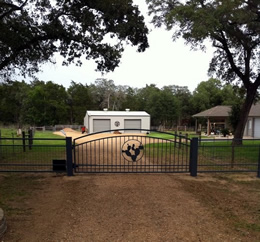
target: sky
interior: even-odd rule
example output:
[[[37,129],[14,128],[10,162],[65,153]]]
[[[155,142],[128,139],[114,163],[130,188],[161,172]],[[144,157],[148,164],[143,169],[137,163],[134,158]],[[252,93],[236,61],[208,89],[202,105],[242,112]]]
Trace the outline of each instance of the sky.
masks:
[[[127,85],[134,88],[141,88],[154,83],[159,88],[170,85],[187,86],[192,93],[200,82],[209,80],[208,72],[209,64],[213,54],[213,50],[209,44],[205,52],[200,50],[196,51],[191,50],[189,46],[184,44],[184,40],[180,39],[175,42],[172,41],[172,32],[168,31],[163,28],[155,28],[149,23],[151,18],[147,14],[148,10],[145,1],[134,0],[134,2],[139,8],[145,18],[147,25],[150,30],[148,37],[150,47],[145,52],[141,53],[137,53],[137,47],[128,45],[125,49],[118,67],[112,72],[103,75],[99,72],[95,71],[96,66],[94,61],[83,61],[81,68],[74,65],[66,66],[62,66],[62,57],[55,55],[56,64],[48,63],[42,66],[42,72],[37,75],[38,79],[44,81],[52,81],[55,83],[60,84],[67,88],[70,86],[71,80],[77,83],[88,84],[94,83],[96,79],[103,78],[114,81],[115,85]]]

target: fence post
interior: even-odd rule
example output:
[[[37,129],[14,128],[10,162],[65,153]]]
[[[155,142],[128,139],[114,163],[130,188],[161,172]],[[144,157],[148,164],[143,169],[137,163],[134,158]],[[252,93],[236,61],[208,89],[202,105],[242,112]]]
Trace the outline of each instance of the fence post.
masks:
[[[26,142],[25,131],[22,131],[22,139],[23,147],[23,151],[26,152]]]
[[[69,176],[73,176],[73,171],[72,156],[72,137],[66,137],[66,155],[67,171],[67,175]]]
[[[28,132],[28,137],[29,149],[31,150],[32,149],[33,139],[33,134],[31,129],[29,129]]]
[[[192,138],[190,146],[190,175],[194,177],[198,176],[197,175],[197,168],[198,152],[198,138]]]

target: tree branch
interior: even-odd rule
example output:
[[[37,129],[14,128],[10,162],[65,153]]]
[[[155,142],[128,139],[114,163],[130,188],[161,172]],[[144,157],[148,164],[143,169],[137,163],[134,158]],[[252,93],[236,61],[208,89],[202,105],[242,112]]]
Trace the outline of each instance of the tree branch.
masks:
[[[259,73],[254,83],[253,84],[256,89],[260,86],[260,73]]]
[[[1,70],[7,66],[16,59],[16,57],[20,55],[21,51],[28,49],[30,49],[31,46],[38,43],[39,41],[48,40],[53,40],[57,39],[57,36],[54,36],[46,35],[44,36],[38,36],[25,43],[17,48],[13,50],[12,54],[5,58],[0,64],[0,70]]]
[[[251,54],[251,50],[246,50],[245,53],[245,59],[244,57],[245,61],[245,75],[246,79],[248,79],[249,81],[250,75],[250,66]]]
[[[29,0],[27,0],[20,6],[18,6],[10,3],[2,2],[1,1],[0,6],[6,7],[10,8],[10,10],[6,12],[1,15],[0,16],[0,20],[1,20],[8,15],[15,11],[21,11],[28,1]]]
[[[229,62],[231,66],[231,67],[234,71],[239,77],[243,82],[246,88],[248,86],[249,80],[250,79],[246,80],[245,81],[245,77],[238,67],[236,65],[234,61],[233,56],[228,46],[227,41],[223,32],[221,30],[220,35],[221,33],[221,37],[215,34],[213,37],[219,41],[222,45],[222,48],[225,52],[227,56]]]

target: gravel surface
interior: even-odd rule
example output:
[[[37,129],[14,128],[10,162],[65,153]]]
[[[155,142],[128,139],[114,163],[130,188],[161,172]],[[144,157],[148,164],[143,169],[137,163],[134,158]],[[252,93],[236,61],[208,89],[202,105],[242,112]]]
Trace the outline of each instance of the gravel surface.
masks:
[[[104,175],[89,175],[70,177],[51,176],[42,180],[45,184],[44,189],[40,191],[29,201],[31,214],[26,220],[15,223],[9,229],[4,241],[239,241],[239,236],[233,233],[220,221],[215,218],[208,209],[203,206],[189,193],[182,189],[181,182],[175,178],[181,175],[171,174],[146,175],[140,174],[106,174]]]

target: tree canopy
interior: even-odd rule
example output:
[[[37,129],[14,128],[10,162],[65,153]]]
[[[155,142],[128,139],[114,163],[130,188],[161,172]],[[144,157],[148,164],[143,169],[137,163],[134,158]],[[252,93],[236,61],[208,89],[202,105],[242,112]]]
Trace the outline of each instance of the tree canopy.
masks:
[[[98,79],[92,84],[88,85],[72,81],[70,85],[67,89],[61,85],[56,84],[51,81],[45,82],[37,80],[30,83],[15,81],[7,81],[0,83],[0,126],[12,124],[20,127],[28,125],[35,126],[46,126],[60,124],[76,124],[81,125],[87,110],[102,110],[106,108],[113,111],[121,111],[127,108],[133,111],[147,111],[151,116],[151,124],[153,127],[172,128],[179,126],[193,126],[195,121],[192,117],[195,113],[200,112],[217,105],[230,105],[239,103],[239,96],[233,88],[229,85],[221,86],[219,80],[211,79],[200,83],[192,94],[186,86],[180,86],[172,85],[159,88],[156,85],[152,84],[139,89],[128,86],[115,85],[114,80]],[[208,92],[209,88],[212,92]]]
[[[16,71],[20,72],[24,75],[32,75],[39,70],[39,64],[49,61],[54,61],[53,58],[54,53],[58,53],[64,57],[64,64],[76,63],[77,65],[81,65],[81,57],[88,59],[95,59],[97,64],[97,70],[102,71],[109,71],[118,66],[120,60],[121,54],[124,49],[124,43],[129,43],[136,46],[139,52],[144,51],[148,46],[148,42],[147,38],[148,30],[144,23],[144,19],[137,6],[133,5],[132,0],[107,0],[97,1],[93,0],[75,1],[66,0],[62,1],[54,0],[4,0],[0,2],[0,73],[2,77],[7,77]]]
[[[242,86],[246,89],[246,95],[241,110],[238,124],[234,136],[237,138],[242,138],[249,111],[257,95],[257,90],[260,85],[260,53],[259,49],[260,45],[260,4],[259,0],[234,0],[230,1],[224,0],[191,0],[187,1],[173,0],[147,0],[149,11],[153,16],[153,21],[154,25],[159,27],[165,25],[167,29],[173,31],[173,41],[180,37],[184,38],[189,45],[193,48],[205,48],[205,40],[210,40],[212,44],[216,49],[210,65],[209,72],[214,73],[220,78],[230,83],[235,81],[235,85]]]

